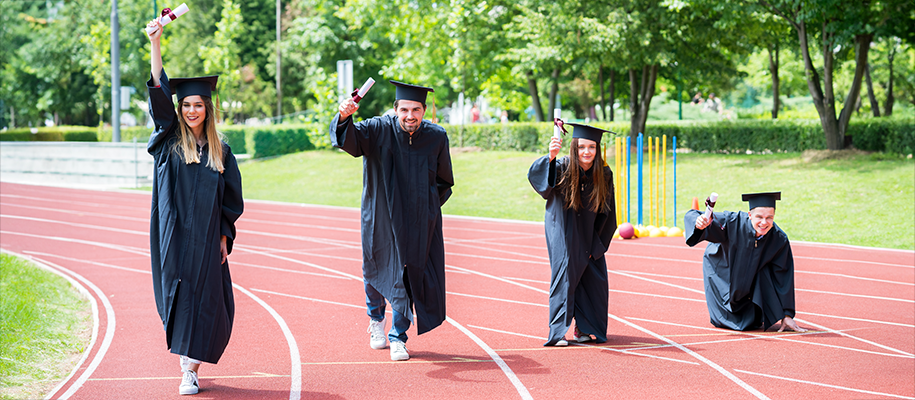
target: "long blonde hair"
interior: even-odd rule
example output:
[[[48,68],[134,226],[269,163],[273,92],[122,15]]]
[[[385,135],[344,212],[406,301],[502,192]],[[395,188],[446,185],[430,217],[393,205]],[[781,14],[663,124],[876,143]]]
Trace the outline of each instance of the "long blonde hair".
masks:
[[[214,105],[210,97],[201,96],[205,105],[206,113],[204,124],[204,129],[207,140],[208,152],[208,158],[207,167],[215,171],[222,173],[224,170],[224,154],[222,144],[222,134],[216,130],[216,121],[218,118],[218,110]],[[181,100],[177,106],[177,111],[179,122],[178,139],[174,146],[174,150],[183,158],[186,164],[199,163],[201,162],[197,149],[195,136],[183,116]]]
[[[569,165],[563,173],[558,185],[564,189],[564,195],[567,207],[577,211],[582,208],[581,190],[577,190],[580,186],[580,166],[578,156],[579,139],[573,138],[570,146]],[[600,143],[597,143],[596,153],[591,167],[592,171],[593,185],[590,198],[590,210],[596,213],[609,211],[610,188],[604,175],[604,162],[602,156],[601,147]]]

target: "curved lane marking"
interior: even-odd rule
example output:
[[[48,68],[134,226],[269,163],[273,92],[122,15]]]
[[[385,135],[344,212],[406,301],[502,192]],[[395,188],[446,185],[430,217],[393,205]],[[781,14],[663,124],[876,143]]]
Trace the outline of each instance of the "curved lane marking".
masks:
[[[289,400],[299,400],[301,395],[302,385],[301,358],[297,344],[293,335],[282,317],[269,305],[254,294],[233,282],[233,287],[247,295],[267,310],[279,325],[286,339],[289,350],[291,361],[291,380]]]
[[[734,375],[717,364],[693,351],[669,339],[616,316],[608,313],[608,316],[622,323],[667,343],[690,355],[714,369],[726,377],[758,398],[763,399],[768,399],[768,397]],[[527,288],[548,295],[548,291],[484,273],[467,269],[451,266],[453,268],[508,283],[514,285]]]
[[[93,324],[90,342],[80,358],[69,374],[44,397],[45,400],[51,399],[76,373],[85,362],[91,352],[94,348],[98,335],[99,327],[99,316],[98,303],[94,296],[90,293],[87,288],[73,278],[54,268],[36,258],[25,255],[21,255],[4,249],[0,249],[4,253],[8,254],[28,260],[38,266],[65,279],[89,300],[92,312]]]
[[[81,275],[61,266],[45,261],[41,261],[50,266],[66,273],[81,281],[89,287],[102,302],[106,311],[107,316],[106,333],[97,351],[92,360],[76,381],[71,384],[67,391],[61,395],[56,399],[67,399],[75,393],[95,371],[105,356],[113,340],[116,324],[116,320],[113,308],[106,295],[93,283]],[[47,398],[51,398],[54,393],[50,393]],[[61,388],[57,387],[55,392]],[[97,310],[94,310],[96,316]]]
[[[532,399],[527,389],[521,384],[519,379],[507,364],[485,343],[468,330],[454,320],[446,316],[446,320],[471,339],[479,346],[499,365],[503,372],[514,386],[523,399]],[[248,247],[247,251],[265,256],[279,259],[342,275],[363,283],[362,277],[318,265],[305,261],[258,251]]]

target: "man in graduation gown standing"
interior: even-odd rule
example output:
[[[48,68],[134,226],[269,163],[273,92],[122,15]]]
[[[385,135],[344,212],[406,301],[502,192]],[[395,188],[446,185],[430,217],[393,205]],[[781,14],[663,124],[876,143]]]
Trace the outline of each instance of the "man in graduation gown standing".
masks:
[[[775,204],[780,198],[780,192],[743,194],[743,201],[749,201],[749,212],[714,212],[710,219],[697,210],[689,210],[684,219],[686,244],[692,247],[704,240],[709,242],[703,260],[703,276],[707,303],[711,323],[716,327],[737,330],[767,329],[781,322],[779,332],[788,329],[799,332],[805,332],[795,323],[794,270],[793,257],[787,235],[774,222]]]
[[[391,359],[397,361],[410,359],[405,344],[407,337],[406,332],[415,316],[418,335],[432,330],[445,320],[445,268],[441,207],[449,198],[453,181],[448,139],[444,128],[423,118],[426,108],[426,95],[433,89],[391,81],[396,86],[395,115],[379,116],[356,123],[352,117],[359,105],[350,98],[340,103],[338,113],[330,123],[330,136],[332,144],[355,157],[362,157],[364,166],[361,223],[363,255],[363,274],[369,318],[370,346],[375,349],[385,348],[385,299],[391,304],[393,313],[392,327],[388,335]]]

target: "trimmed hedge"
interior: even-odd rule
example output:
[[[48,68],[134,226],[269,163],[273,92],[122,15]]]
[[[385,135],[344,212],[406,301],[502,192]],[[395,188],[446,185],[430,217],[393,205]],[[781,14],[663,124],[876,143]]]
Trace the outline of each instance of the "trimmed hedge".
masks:
[[[72,126],[55,126],[53,127],[41,127],[37,128],[37,133],[32,133],[30,128],[22,128],[12,129],[4,132],[0,132],[0,141],[75,141],[92,142],[97,141],[96,128],[92,127]]]
[[[740,120],[728,121],[649,122],[645,133],[651,136],[677,137],[678,147],[700,152],[741,153],[746,151],[759,152],[799,152],[810,149],[826,149],[825,138],[819,120]],[[306,150],[331,148],[327,124],[299,124],[258,126],[225,125],[218,127],[235,154],[250,154],[255,158],[269,157]],[[545,151],[553,130],[551,123],[510,123],[495,124],[444,125],[452,147],[477,147],[487,150]],[[906,155],[915,152],[915,118],[866,118],[851,121],[847,134],[856,148],[867,151],[894,153]],[[26,128],[0,132],[0,140],[11,141],[43,140],[96,141],[111,141],[111,130],[91,127],[38,127],[39,134],[33,134]],[[140,143],[148,140],[150,129],[143,127],[131,127],[121,129],[121,142],[130,142],[135,136]],[[629,122],[602,123],[596,121],[593,126],[610,130],[624,137],[629,133]]]

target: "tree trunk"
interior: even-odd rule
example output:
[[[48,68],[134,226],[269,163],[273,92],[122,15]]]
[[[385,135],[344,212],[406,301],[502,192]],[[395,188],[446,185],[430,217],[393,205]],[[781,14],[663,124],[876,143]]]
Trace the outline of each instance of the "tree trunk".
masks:
[[[560,67],[556,67],[553,72],[551,76],[552,80],[551,87],[549,95],[548,108],[547,112],[555,118],[555,114],[554,116],[553,113],[557,105],[556,99],[558,91],[558,82],[560,71]]]
[[[775,43],[774,46],[769,48],[769,66],[772,83],[773,104],[771,113],[772,115],[772,119],[778,119],[778,111],[780,106],[779,89],[780,82],[778,73],[779,71],[779,60],[778,43]]]
[[[615,103],[615,70],[611,69],[609,78],[610,82],[609,93],[610,91],[609,108],[609,112],[610,114],[609,121],[612,122],[614,121],[614,109],[613,107]]]
[[[872,111],[874,117],[880,117],[880,108],[877,100],[874,93],[869,62],[865,68],[865,74],[867,89],[867,93],[871,107]]]
[[[855,35],[855,74],[850,88],[837,123],[838,130],[837,139],[840,140],[838,149],[844,148],[845,137],[851,116],[854,99],[859,97],[864,73],[867,65],[868,54],[871,42],[873,38],[873,34]]]
[[[637,80],[637,70],[633,69],[629,69],[631,94],[630,97],[630,136],[634,144],[639,133],[644,133],[651,100],[654,94],[657,75],[658,65],[647,65],[642,67],[641,77]]]
[[[604,81],[602,72],[603,68],[600,64],[598,72],[598,81],[600,89],[600,102],[601,116],[602,120],[606,121],[607,119],[605,107],[605,100]]]
[[[541,122],[545,121],[544,115],[540,101],[538,92],[536,79],[532,70],[527,71],[529,89],[530,93],[536,121]]]
[[[891,42],[890,54],[888,58],[889,70],[889,76],[887,90],[887,95],[885,105],[885,116],[891,116],[893,111],[894,102],[895,102],[893,91],[893,85],[894,75],[893,64],[896,48],[895,44]]]
[[[831,39],[831,35],[824,40],[824,78],[826,82],[824,86],[828,89],[825,93],[821,85],[819,76],[810,56],[805,22],[801,21],[795,26],[797,30],[808,86],[812,99],[821,121],[821,125],[824,130],[828,150],[836,150],[844,148],[844,138],[839,138],[837,120],[835,116],[834,98],[832,94],[832,71],[833,65]]]

